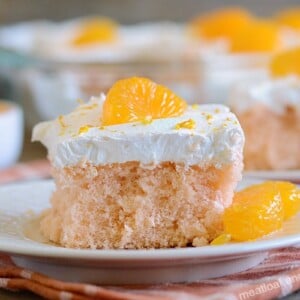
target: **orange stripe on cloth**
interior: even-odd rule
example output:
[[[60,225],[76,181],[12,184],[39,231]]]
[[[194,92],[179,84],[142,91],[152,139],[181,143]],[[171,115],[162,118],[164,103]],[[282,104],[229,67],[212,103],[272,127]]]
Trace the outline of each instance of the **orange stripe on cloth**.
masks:
[[[50,163],[46,160],[36,160],[26,163],[20,163],[10,168],[3,170],[0,171],[0,184],[10,183],[16,181],[26,180],[33,179],[40,179],[45,178],[50,176]]]
[[[4,255],[0,256],[0,287],[17,291],[24,290],[30,291],[47,299],[67,299],[65,300],[100,299],[109,300],[113,299],[136,300],[149,300],[184,299],[188,300],[203,299],[209,300],[212,299],[248,300],[255,299],[267,300],[276,298],[287,295],[299,289],[300,289],[300,276],[299,259],[300,249],[291,247],[285,249],[277,250],[271,252],[269,258],[257,267],[247,271],[225,277],[191,283],[150,285],[107,287],[85,284],[60,281],[29,270],[25,270],[16,266]],[[277,264],[280,262],[284,265],[284,269]],[[264,268],[268,271],[266,273],[262,272]],[[270,266],[274,267],[270,271]]]

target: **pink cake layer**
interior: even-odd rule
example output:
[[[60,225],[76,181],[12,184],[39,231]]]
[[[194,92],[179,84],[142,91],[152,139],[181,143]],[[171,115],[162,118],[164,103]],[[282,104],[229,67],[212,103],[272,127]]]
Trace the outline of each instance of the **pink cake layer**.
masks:
[[[222,215],[225,208],[232,203],[233,191],[241,177],[242,165],[241,161],[218,170],[214,167],[202,168],[198,166],[193,166],[186,168],[182,165],[169,162],[164,163],[147,168],[143,167],[137,162],[96,166],[86,163],[76,166],[53,170],[53,174],[56,184],[56,189],[51,200],[52,206],[44,215],[41,222],[42,233],[50,240],[66,247],[77,248],[152,248],[183,247],[188,245],[199,246],[207,244],[222,232]]]
[[[245,112],[241,113],[236,112],[245,134],[246,140],[244,151],[244,157],[245,169],[252,170],[269,170],[300,169],[300,111],[293,107],[286,107],[284,114],[278,114],[274,112],[266,107],[261,105],[254,106]]]

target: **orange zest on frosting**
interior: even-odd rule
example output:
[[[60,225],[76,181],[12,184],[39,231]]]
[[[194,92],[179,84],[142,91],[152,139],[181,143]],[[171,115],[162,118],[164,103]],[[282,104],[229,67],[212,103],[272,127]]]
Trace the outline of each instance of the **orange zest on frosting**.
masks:
[[[60,126],[60,130],[59,135],[61,135],[65,134],[65,132],[68,126],[66,124],[64,120],[64,116],[60,115],[61,116],[58,116],[57,120]]]
[[[60,115],[59,117],[58,115],[58,121],[60,125],[62,128],[66,128],[67,126],[64,121],[64,116]]]
[[[207,121],[211,121],[213,118],[214,117],[210,114],[206,114],[206,116],[205,117]]]
[[[81,126],[79,129],[78,134],[80,134],[88,132],[90,128],[94,127],[90,125],[84,125],[86,126]]]
[[[189,120],[184,121],[176,124],[175,127],[175,129],[194,129],[196,127],[196,123],[193,119],[189,119]]]
[[[97,103],[94,103],[90,105],[84,105],[80,106],[80,109],[83,110],[91,110],[99,106],[98,105]]]
[[[115,83],[108,92],[106,99],[103,104],[102,123],[104,126],[126,123],[151,121],[155,119],[168,118],[182,115],[187,106],[186,102],[167,88],[152,81],[146,78],[136,77],[120,80]]]

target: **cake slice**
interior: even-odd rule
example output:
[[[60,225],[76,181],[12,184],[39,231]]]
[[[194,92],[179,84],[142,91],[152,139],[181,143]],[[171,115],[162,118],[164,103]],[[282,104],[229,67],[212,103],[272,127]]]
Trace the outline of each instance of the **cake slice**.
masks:
[[[206,245],[223,231],[222,216],[225,208],[231,204],[234,189],[240,179],[243,166],[243,151],[244,137],[243,132],[236,118],[227,107],[219,105],[199,105],[187,106],[185,102],[166,88],[143,78],[130,78],[118,81],[110,90],[106,96],[94,97],[86,104],[81,105],[69,115],[61,116],[55,120],[38,124],[33,130],[33,141],[40,141],[48,148],[56,189],[51,198],[51,208],[44,213],[41,223],[41,231],[50,240],[66,247],[77,248],[162,248]]]
[[[230,97],[230,105],[232,109],[238,117],[245,133],[246,139],[244,154],[245,170],[279,170],[300,169],[300,79],[296,76],[287,76],[279,78],[269,78],[262,81],[248,81],[238,84],[233,90]]]

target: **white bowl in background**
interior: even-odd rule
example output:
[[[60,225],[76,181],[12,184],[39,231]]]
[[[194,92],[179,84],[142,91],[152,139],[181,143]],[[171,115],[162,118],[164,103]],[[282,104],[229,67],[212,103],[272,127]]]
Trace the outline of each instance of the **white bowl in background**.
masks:
[[[24,130],[23,119],[23,113],[21,108],[16,104],[11,102],[0,100],[0,169],[6,168],[14,164],[18,159],[22,150]]]

